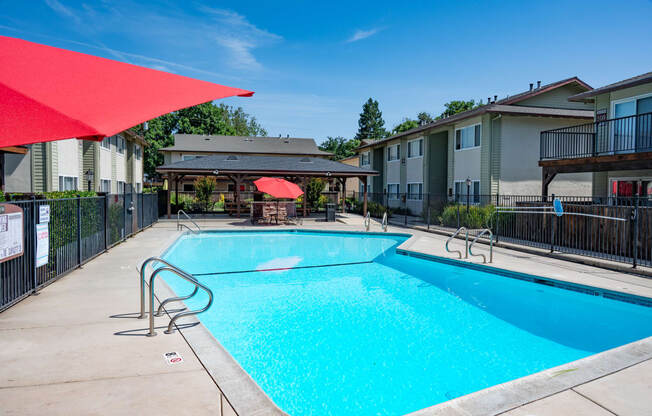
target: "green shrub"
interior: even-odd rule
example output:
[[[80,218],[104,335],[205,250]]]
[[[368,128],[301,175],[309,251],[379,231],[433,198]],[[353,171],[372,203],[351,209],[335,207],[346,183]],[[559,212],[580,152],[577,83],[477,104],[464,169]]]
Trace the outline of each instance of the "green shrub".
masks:
[[[212,195],[216,187],[216,181],[215,177],[211,176],[205,176],[203,177],[198,177],[193,183],[195,191],[195,202],[200,211],[206,212],[207,211],[211,211],[213,208],[215,203],[212,199]]]
[[[477,206],[473,205],[469,207],[468,213],[465,205],[459,204],[454,204],[445,207],[439,219],[441,225],[449,227],[458,227],[458,206],[459,208],[459,226],[463,226],[474,229],[481,228],[485,228],[489,226],[491,218],[490,218],[495,209],[492,205],[484,206]]]
[[[378,218],[382,218],[385,212],[387,211],[388,217],[391,217],[393,210],[385,207],[381,204],[372,201],[368,201],[367,205],[367,209],[371,217]],[[358,200],[354,198],[347,198],[346,200],[347,204],[350,208],[351,212],[356,213],[362,215],[363,207],[363,202]]]

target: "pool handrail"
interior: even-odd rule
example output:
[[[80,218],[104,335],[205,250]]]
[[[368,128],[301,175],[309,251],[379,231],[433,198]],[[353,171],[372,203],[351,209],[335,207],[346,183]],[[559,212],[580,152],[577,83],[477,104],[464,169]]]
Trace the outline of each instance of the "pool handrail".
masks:
[[[189,230],[194,233],[202,232],[200,227],[186,212],[182,210],[178,210],[177,215],[177,230],[179,230],[183,227],[187,228]],[[193,230],[188,226],[180,222],[180,214],[183,214],[197,229],[198,230]]]
[[[151,257],[142,262],[141,268],[138,272],[140,276],[140,315],[137,317],[140,319],[144,319],[146,314],[145,297],[145,271],[148,264],[152,262],[159,262],[167,266],[177,268],[176,266],[158,257]],[[184,300],[188,299],[196,294],[196,290],[189,295],[175,299],[178,300]],[[163,303],[167,303],[166,299]]]
[[[382,221],[381,225],[384,232],[387,232],[388,224],[388,218],[387,211],[385,211],[383,215]]]
[[[187,281],[195,286],[195,289],[199,288],[205,291],[209,297],[207,304],[201,309],[187,311],[178,313],[172,317],[164,333],[171,334],[174,332],[174,324],[180,317],[195,315],[206,311],[211,307],[213,300],[213,294],[210,289],[196,280],[193,276],[174,266],[167,266],[156,269],[151,275],[149,281],[149,291],[150,305],[149,314],[149,330],[148,337],[152,337],[156,335],[156,331],[154,329],[154,285],[156,277],[162,272],[165,271],[171,272]],[[196,290],[192,293],[196,293]]]
[[[364,223],[365,231],[369,232],[371,220],[370,213],[369,210],[364,218]]]
[[[493,234],[491,230],[487,228],[481,230],[475,237],[471,243],[468,247],[468,253],[472,256],[482,256],[483,260],[483,263],[487,263],[485,254],[481,253],[475,255],[472,251],[473,244],[474,245],[480,237],[486,234],[489,234],[489,263],[493,263]]]
[[[449,243],[458,235],[464,230],[466,232],[465,243],[465,252],[466,250],[465,258],[468,258],[468,252],[469,248],[468,237],[469,236],[468,229],[465,227],[460,227],[448,238],[445,244],[445,250],[450,253],[458,253],[460,260],[462,257],[462,252],[459,250],[451,250],[449,247]]]

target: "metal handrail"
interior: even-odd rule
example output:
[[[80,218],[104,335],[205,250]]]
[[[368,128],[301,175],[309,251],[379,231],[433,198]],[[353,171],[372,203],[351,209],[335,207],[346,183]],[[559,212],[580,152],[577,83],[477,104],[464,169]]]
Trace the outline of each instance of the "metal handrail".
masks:
[[[370,211],[369,213],[368,211],[364,219],[364,223],[365,231],[369,231],[371,219],[370,215]]]
[[[487,263],[485,254],[481,253],[475,255],[472,251],[472,247],[482,235],[489,234],[490,246],[489,263],[492,263],[493,259],[493,234],[490,229],[482,229],[479,234],[477,234],[471,243],[468,247],[468,253],[472,256],[483,256],[483,263]]]
[[[200,227],[186,212],[182,210],[178,210],[177,215],[177,230],[179,230],[184,226],[189,230],[192,232],[201,232],[201,228]],[[187,226],[187,225],[180,223],[180,214],[183,214],[188,220],[194,224],[197,229],[196,231]]]
[[[383,215],[382,221],[381,225],[384,232],[387,232],[388,224],[388,218],[387,211],[385,211]]]
[[[152,262],[159,262],[167,266],[176,268],[176,266],[160,258],[156,257],[150,257],[143,262],[139,271],[140,279],[140,300],[141,305],[139,319],[144,319],[146,314],[145,297],[145,271],[148,264]],[[189,295],[177,298],[171,298],[169,299],[181,300],[185,300],[195,295],[197,290],[196,289]],[[164,300],[163,303],[167,303],[168,300]]]
[[[168,271],[173,273],[191,283],[197,288],[204,290],[208,294],[209,298],[208,302],[203,308],[196,310],[191,310],[179,313],[173,316],[170,321],[167,328],[163,333],[170,334],[174,333],[174,323],[180,318],[186,316],[195,315],[204,312],[209,309],[213,301],[213,294],[210,289],[196,280],[193,276],[174,266],[166,266],[155,270],[152,274],[149,281],[150,312],[149,317],[149,330],[148,337],[152,337],[156,335],[156,331],[154,329],[154,285],[156,277],[163,271]]]
[[[449,248],[449,244],[462,230],[466,231],[465,244],[465,252],[466,250],[465,258],[468,258],[468,231],[466,227],[460,227],[448,238],[445,244],[445,248],[447,252],[452,253],[458,253],[460,260],[462,257],[462,252],[459,250],[450,250]]]

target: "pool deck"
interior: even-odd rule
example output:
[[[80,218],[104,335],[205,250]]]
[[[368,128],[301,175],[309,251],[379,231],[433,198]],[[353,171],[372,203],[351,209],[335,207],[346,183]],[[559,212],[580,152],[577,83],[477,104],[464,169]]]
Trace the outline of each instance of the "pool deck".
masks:
[[[0,314],[0,415],[94,415],[107,414],[222,415],[259,416],[283,413],[268,404],[264,394],[251,389],[251,381],[243,380],[236,365],[211,358],[216,343],[208,344],[200,325],[170,335],[162,334],[169,317],[156,318],[157,337],[146,338],[147,320],[136,319],[139,305],[139,285],[136,267],[147,257],[160,254],[179,234],[174,223],[162,221],[122,243],[47,287]],[[415,416],[438,415],[620,415],[650,415],[652,407],[652,342],[650,338],[527,377],[480,391],[411,414]],[[502,248],[495,248],[493,267],[645,297],[652,298],[652,280],[628,274]],[[414,234],[401,248],[430,255],[455,258],[444,250],[445,236],[391,226],[389,231]],[[351,231],[363,231],[361,217],[351,215],[334,224],[309,220],[297,228]],[[238,219],[199,220],[205,229],[286,229],[291,227],[251,227]],[[181,364],[168,365],[163,358],[166,352],[177,352],[184,358]],[[167,289],[162,285],[157,290],[159,297]],[[374,221],[371,231],[382,231]],[[463,241],[455,241],[453,245],[463,246]],[[478,252],[486,252],[486,247],[480,246]],[[481,259],[473,257],[472,262],[479,263]]]

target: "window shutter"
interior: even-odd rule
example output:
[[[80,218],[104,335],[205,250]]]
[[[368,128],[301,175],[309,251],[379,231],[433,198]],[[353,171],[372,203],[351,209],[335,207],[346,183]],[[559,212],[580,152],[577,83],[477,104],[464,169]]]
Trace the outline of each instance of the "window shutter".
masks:
[[[457,130],[456,133],[456,150],[462,149],[461,148],[461,130]]]
[[[475,141],[474,145],[476,146],[480,146],[481,129],[481,125],[476,125],[475,128]]]

